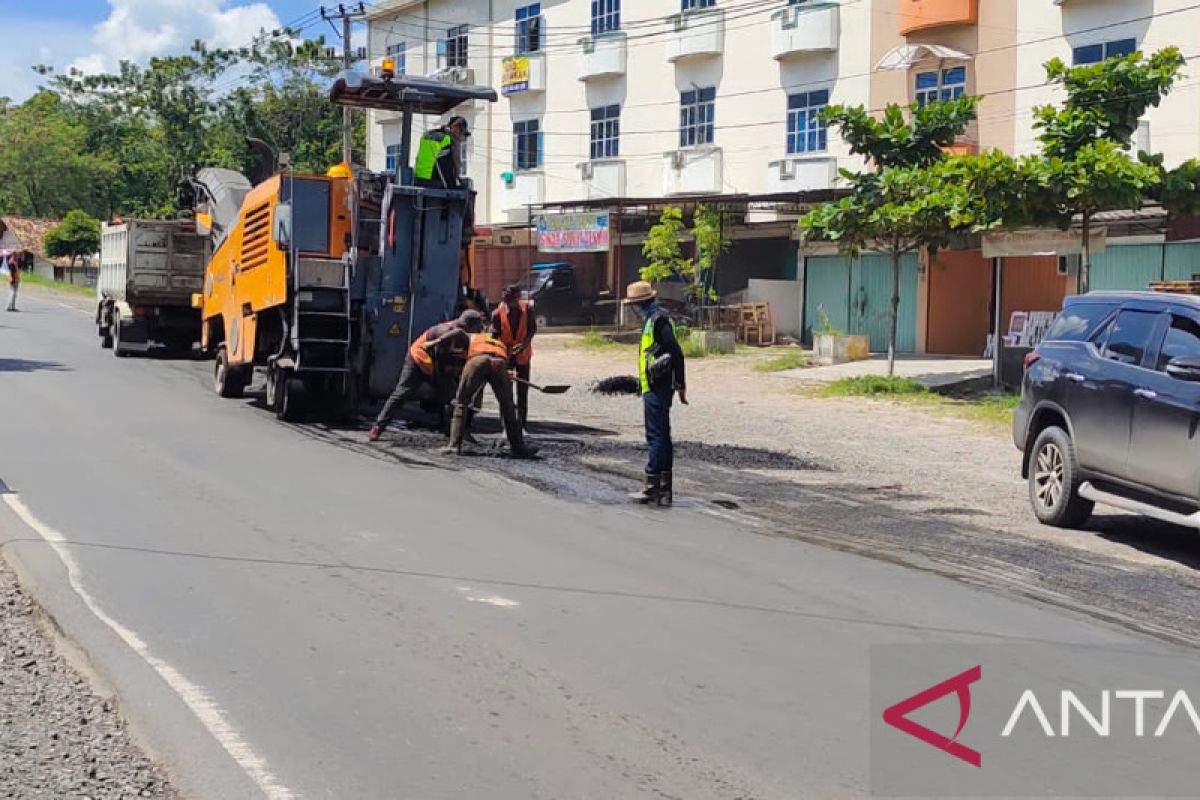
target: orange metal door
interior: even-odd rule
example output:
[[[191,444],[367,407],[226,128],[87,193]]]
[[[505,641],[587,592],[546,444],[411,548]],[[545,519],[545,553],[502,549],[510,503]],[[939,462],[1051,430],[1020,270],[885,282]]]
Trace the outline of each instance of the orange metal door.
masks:
[[[992,294],[993,272],[990,260],[983,258],[980,250],[966,251],[940,251],[930,267],[928,279],[929,283],[928,320],[926,349],[929,354],[982,356],[986,347]]]

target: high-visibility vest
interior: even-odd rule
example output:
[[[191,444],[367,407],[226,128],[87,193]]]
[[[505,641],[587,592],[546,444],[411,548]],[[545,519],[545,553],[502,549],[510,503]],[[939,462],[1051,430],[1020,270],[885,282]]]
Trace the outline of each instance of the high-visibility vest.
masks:
[[[426,133],[421,139],[414,169],[415,177],[420,180],[431,180],[434,176],[438,159],[444,151],[452,145],[452,137],[443,129],[435,129]],[[458,176],[448,176],[442,175],[443,181],[448,184],[452,183]]]
[[[426,330],[411,345],[409,351],[409,355],[420,371],[428,376],[432,376],[434,372],[434,364],[432,356],[424,347],[428,340],[430,330]]]
[[[654,344],[654,327],[657,320],[664,315],[660,312],[650,316],[646,321],[643,330],[639,348],[639,359],[638,363],[641,394],[648,394],[651,390],[651,383],[648,371],[649,364],[648,351]],[[674,322],[668,319],[672,326],[672,330],[677,331]]]
[[[500,321],[500,339],[508,347],[511,354],[516,345],[525,341],[528,335],[529,317],[531,311],[530,304],[524,300],[518,301],[521,312],[520,321],[516,331],[515,336],[510,322],[507,305],[501,305],[497,311]],[[521,365],[530,364],[533,354],[532,347],[528,346],[515,356],[517,363]]]
[[[508,348],[499,340],[487,334],[480,333],[471,335],[471,341],[467,356],[468,360],[483,355],[508,361]]]

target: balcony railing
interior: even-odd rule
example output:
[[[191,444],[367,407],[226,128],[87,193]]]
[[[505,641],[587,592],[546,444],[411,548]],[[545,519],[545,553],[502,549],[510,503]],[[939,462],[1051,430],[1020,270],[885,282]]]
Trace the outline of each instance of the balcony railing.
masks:
[[[721,55],[724,51],[725,29],[725,11],[718,9],[709,8],[689,11],[669,17],[670,30],[666,41],[668,61],[674,62],[691,58]]]
[[[899,32],[903,35],[922,30],[957,25],[976,25],[978,18],[978,0],[900,0],[899,9]]]
[[[723,152],[719,146],[705,146],[664,152],[663,161],[664,176],[663,189],[665,195],[721,193],[723,186]]]
[[[811,52],[827,52],[838,50],[840,30],[840,13],[838,3],[825,2],[791,6],[773,13],[771,20],[771,42],[772,56],[778,60]]]
[[[623,32],[617,31],[585,37],[579,40],[581,47],[579,67],[579,80],[584,81],[601,77],[624,75],[627,69],[627,35]]]

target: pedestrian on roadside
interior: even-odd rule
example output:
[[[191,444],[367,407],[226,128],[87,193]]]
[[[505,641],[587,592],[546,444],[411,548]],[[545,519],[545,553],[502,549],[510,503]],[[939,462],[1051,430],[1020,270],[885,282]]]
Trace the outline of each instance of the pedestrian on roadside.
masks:
[[[446,452],[460,455],[463,441],[466,436],[471,405],[485,385],[490,385],[496,398],[512,455],[517,458],[533,458],[538,448],[527,445],[513,403],[512,379],[509,367],[509,349],[498,339],[483,332],[472,336],[467,358],[455,397],[450,439]]]
[[[516,372],[516,406],[519,419],[523,428],[527,426],[528,413],[529,383],[531,379],[532,341],[537,331],[536,322],[533,317],[533,303],[522,298],[521,286],[513,284],[507,287],[502,294],[502,302],[493,312],[491,318],[491,333],[509,348],[511,368]]]
[[[431,386],[439,399],[443,396],[442,377],[456,357],[464,358],[469,344],[469,335],[481,332],[484,327],[484,316],[477,311],[467,309],[455,320],[435,325],[427,330],[413,342],[409,349],[398,381],[367,435],[369,441],[376,442],[395,414],[404,403],[417,398],[422,387]]]
[[[645,473],[645,485],[642,491],[630,496],[636,502],[669,506],[673,503],[673,448],[670,417],[672,403],[676,392],[681,403],[687,405],[684,355],[677,339],[673,322],[657,303],[657,293],[647,281],[637,281],[629,285],[624,303],[634,311],[643,323],[639,352],[638,369],[639,390],[643,403],[645,434],[649,453]]]
[[[10,291],[10,299],[6,311],[13,312],[19,311],[16,304],[21,280],[19,259],[16,254],[11,254],[5,250],[0,253],[0,273],[6,272]]]

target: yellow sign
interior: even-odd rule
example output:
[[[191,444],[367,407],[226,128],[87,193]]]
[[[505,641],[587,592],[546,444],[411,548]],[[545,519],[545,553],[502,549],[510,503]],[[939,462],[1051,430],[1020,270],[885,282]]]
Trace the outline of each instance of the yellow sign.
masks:
[[[388,330],[388,336],[399,336],[401,332],[401,329],[398,323],[393,323],[391,327]]]
[[[501,92],[505,95],[527,91],[530,78],[530,59],[526,56],[507,57],[503,62],[503,67],[501,83]]]

